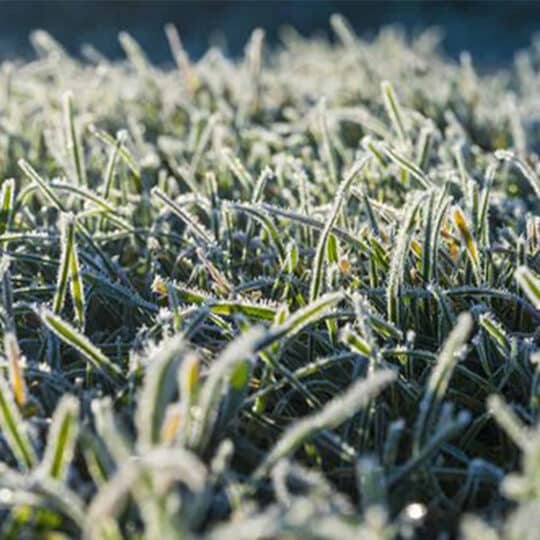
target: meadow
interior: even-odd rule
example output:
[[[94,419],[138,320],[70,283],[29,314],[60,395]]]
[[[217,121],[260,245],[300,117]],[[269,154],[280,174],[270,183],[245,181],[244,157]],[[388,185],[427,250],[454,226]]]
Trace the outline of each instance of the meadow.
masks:
[[[2,355],[0,359],[0,539],[164,539],[368,539],[461,538],[467,540],[540,539],[540,357],[538,350],[540,311],[540,100],[540,44],[534,43],[507,67],[480,74],[466,52],[456,61],[443,56],[435,30],[410,38],[390,27],[371,41],[361,40],[338,14],[331,19],[334,36],[305,38],[292,29],[283,29],[280,47],[266,47],[263,30],[256,29],[237,60],[212,47],[198,61],[189,58],[173,25],[164,29],[171,48],[171,67],[154,66],[130,34],[119,34],[126,60],[111,62],[90,45],[76,58],[43,30],[32,33],[35,60],[3,62],[0,71],[0,268]]]

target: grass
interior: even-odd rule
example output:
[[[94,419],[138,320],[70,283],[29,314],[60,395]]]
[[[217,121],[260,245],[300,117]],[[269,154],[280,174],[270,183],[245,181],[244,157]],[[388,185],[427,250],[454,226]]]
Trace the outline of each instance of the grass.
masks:
[[[242,59],[232,61],[215,48],[195,63],[187,56],[175,27],[167,27],[174,69],[154,67],[130,35],[119,35],[127,60],[113,64],[89,46],[80,60],[72,57],[50,36],[40,31],[31,35],[37,57],[30,63],[3,63],[0,75],[0,228],[3,355],[0,361],[0,538],[174,539],[181,538],[415,538],[460,536],[466,540],[537,538],[540,497],[540,376],[537,327],[540,321],[540,248],[538,60],[536,48],[518,55],[510,68],[481,76],[466,54],[457,63],[442,57],[433,31],[408,41],[396,30],[386,29],[372,42],[361,41],[338,15],[331,20],[336,40],[305,39],[289,28],[282,33],[282,46],[271,52],[264,45],[264,31],[255,30]]]

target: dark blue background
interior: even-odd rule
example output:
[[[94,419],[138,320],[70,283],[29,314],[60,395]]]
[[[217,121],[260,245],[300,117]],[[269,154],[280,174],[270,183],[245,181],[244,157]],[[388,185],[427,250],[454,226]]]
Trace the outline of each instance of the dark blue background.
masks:
[[[90,42],[109,57],[120,57],[122,53],[116,37],[119,30],[126,29],[141,43],[151,59],[157,62],[171,61],[163,31],[165,22],[175,22],[189,53],[196,57],[204,52],[212,36],[220,33],[227,38],[228,52],[233,55],[240,55],[252,29],[258,26],[266,28],[269,42],[277,43],[277,28],[284,24],[291,24],[304,34],[311,34],[318,31],[328,32],[328,20],[331,13],[339,12],[347,16],[353,26],[363,36],[374,35],[382,25],[400,23],[411,35],[424,28],[436,25],[445,30],[444,49],[454,58],[463,50],[471,51],[479,67],[489,67],[511,62],[515,51],[527,46],[535,32],[540,29],[540,2],[508,1],[463,2],[449,1],[332,2],[323,0],[238,2],[234,1],[195,2],[149,1],[98,2],[82,1],[4,1],[0,2],[0,58],[33,55],[27,34],[34,28],[43,28],[49,31],[73,53],[77,53],[83,43]]]

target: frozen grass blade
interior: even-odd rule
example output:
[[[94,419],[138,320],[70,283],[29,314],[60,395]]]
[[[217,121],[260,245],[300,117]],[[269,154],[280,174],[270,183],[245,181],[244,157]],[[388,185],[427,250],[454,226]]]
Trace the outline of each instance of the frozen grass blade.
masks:
[[[60,227],[61,231],[61,244],[62,248],[55,295],[53,302],[53,313],[59,314],[63,307],[69,280],[73,281],[73,272],[77,270],[75,276],[80,282],[80,273],[78,270],[78,258],[73,264],[73,257],[77,258],[75,250],[75,217],[71,214],[63,214],[61,217]],[[72,283],[72,294],[74,302],[74,306],[78,314],[81,304],[83,308],[83,322],[84,320],[84,300],[80,298],[76,302],[74,293],[78,293],[78,284],[74,287]]]
[[[429,201],[424,213],[425,218],[424,239],[422,250],[422,272],[424,283],[430,283],[433,276],[433,268],[436,262],[436,245],[434,246],[432,241],[433,235],[433,210],[435,193],[431,192],[429,196]]]
[[[364,512],[369,510],[369,508],[375,506],[384,508],[386,505],[386,484],[384,472],[384,468],[380,464],[375,457],[363,457],[358,460],[356,468],[358,491],[362,498],[362,508]]]
[[[187,53],[184,48],[176,27],[172,24],[167,24],[165,27],[165,31],[169,44],[171,50],[178,69],[184,81],[189,93],[193,95],[197,88],[198,84],[197,79]]]
[[[327,293],[289,316],[284,322],[273,327],[262,337],[257,345],[257,350],[262,350],[274,342],[289,339],[296,334],[309,325],[314,323],[328,313],[330,309],[338,304],[344,297],[343,293]]]
[[[123,143],[118,148],[119,155],[134,175],[137,180],[140,181],[141,175],[140,167],[131,153]],[[117,145],[118,141],[106,132],[92,125],[88,128],[90,133],[107,145],[114,149]]]
[[[181,337],[176,337],[161,344],[151,355],[151,362],[146,375],[145,382],[139,397],[135,419],[138,430],[138,442],[142,452],[160,443],[162,426],[164,421],[167,406],[172,399],[177,389],[177,372],[182,358],[183,342]]]
[[[227,381],[224,401],[219,420],[219,426],[223,432],[230,422],[234,419],[245,403],[245,399],[247,395],[252,374],[252,362],[249,360],[243,360],[232,369]]]
[[[407,211],[400,226],[400,230],[395,245],[391,261],[390,270],[386,292],[388,317],[391,322],[400,324],[400,296],[403,279],[403,275],[407,258],[410,239],[418,210],[425,194],[420,194],[410,200],[407,206]]]
[[[321,411],[296,422],[286,430],[254,473],[254,479],[262,479],[279,460],[290,455],[305,441],[324,429],[331,429],[338,426],[353,416],[372,399],[378,395],[385,387],[395,380],[396,376],[392,371],[382,371],[371,375],[368,379],[355,382],[346,392],[343,396],[336,397],[325,405]]]
[[[111,148],[104,176],[103,199],[108,200],[112,189],[116,170],[116,166],[119,154],[126,139],[127,135],[125,131],[120,131],[117,135],[114,147]]]
[[[403,112],[400,105],[391,83],[387,81],[383,81],[381,84],[381,90],[386,111],[393,124],[394,128],[402,143],[407,143],[408,139],[407,138],[403,116]]]
[[[427,434],[435,422],[443,398],[448,388],[452,374],[459,359],[459,350],[465,343],[472,329],[472,317],[467,313],[463,313],[458,317],[457,324],[448,337],[438,358],[437,363],[430,376],[425,393],[419,405],[419,417],[415,428],[414,443],[415,454],[419,452],[425,443]]]
[[[534,170],[526,163],[514,155],[511,151],[503,150],[499,150],[495,152],[495,156],[498,160],[508,161],[514,164],[520,171],[527,180],[531,186],[537,197],[540,197],[540,179]]]
[[[524,266],[519,266],[515,272],[515,278],[519,285],[524,291],[535,307],[540,310],[540,279],[528,268]]]
[[[249,193],[255,184],[255,182],[252,176],[242,163],[238,157],[236,157],[230,149],[227,148],[222,150],[222,156],[225,163],[231,172],[240,182],[245,191]]]
[[[9,380],[15,401],[18,407],[21,408],[26,404],[28,393],[24,375],[24,367],[25,360],[20,349],[17,339],[14,333],[7,331],[4,336],[4,348],[8,364]]]
[[[264,192],[269,181],[273,178],[274,174],[272,170],[268,167],[265,167],[261,172],[254,186],[252,195],[251,202],[255,204],[261,202],[264,198]]]
[[[263,62],[263,51],[265,34],[264,30],[260,28],[255,28],[245,49],[245,61],[247,65],[251,79],[252,87],[252,98],[251,109],[253,113],[259,111],[261,86],[261,81]]]
[[[119,368],[111,362],[107,356],[99,349],[95,346],[82,334],[72,326],[49,310],[43,307],[39,311],[39,315],[43,323],[56,335],[63,341],[75,349],[97,369],[113,381],[117,382],[121,382],[124,378]]]
[[[67,143],[67,149],[71,154],[73,161],[74,168],[76,172],[78,184],[82,186],[87,186],[86,167],[84,159],[84,153],[75,124],[75,121],[73,107],[73,96],[72,92],[66,92],[63,97],[64,121],[64,127]]]
[[[265,230],[267,231],[270,238],[275,246],[282,262],[284,260],[286,255],[281,236],[278,229],[266,215],[255,206],[246,204],[234,203],[228,203],[227,207],[246,213],[254,218],[261,223]]]
[[[327,168],[330,181],[332,185],[336,185],[338,182],[338,175],[331,142],[332,139],[329,132],[328,123],[328,116],[326,108],[326,101],[323,97],[319,105],[318,116],[318,125],[321,136],[322,144],[322,148],[321,152]]]
[[[2,182],[2,186],[0,192],[0,235],[4,234],[8,231],[13,215],[13,210],[15,187],[14,179],[7,179]]]
[[[83,330],[85,326],[85,314],[86,306],[83,282],[75,236],[74,236],[70,246],[69,261],[70,288],[75,314],[75,319],[78,327]]]
[[[427,189],[431,187],[432,183],[431,181],[417,165],[387,145],[381,144],[382,151],[394,162],[397,164],[419,181],[423,188]]]
[[[423,171],[426,167],[430,159],[433,146],[434,126],[430,124],[421,130],[417,145],[417,157],[416,164],[418,165],[419,169]]]
[[[143,50],[134,38],[126,31],[119,32],[118,39],[120,44],[129,60],[133,65],[142,75],[146,75],[149,70],[149,63]]]
[[[202,157],[206,147],[210,140],[215,127],[218,121],[219,117],[217,113],[210,116],[200,136],[191,161],[189,172],[191,178],[195,178],[194,177],[198,169],[199,163]]]
[[[170,439],[180,439],[183,443],[190,437],[196,404],[200,395],[201,381],[200,377],[201,363],[199,357],[193,353],[189,353],[185,357],[180,367],[179,374],[180,404],[177,417],[178,421],[176,426],[167,425],[169,426]]]
[[[263,203],[259,206],[272,215],[276,215],[319,230],[324,230],[326,223],[322,221],[313,218],[309,216]],[[339,238],[364,251],[368,251],[367,245],[346,231],[335,226],[334,226],[331,232]]]
[[[395,470],[386,481],[389,488],[393,488],[401,482],[414,471],[430,461],[436,453],[440,451],[442,446],[450,440],[457,436],[470,423],[470,414],[466,411],[461,411],[456,418],[445,418],[445,420],[439,428],[417,453],[413,453],[413,455],[409,461]]]
[[[3,255],[0,259],[0,267],[1,297],[0,312],[4,320],[4,331],[14,333],[15,331],[15,326],[13,300],[13,291],[11,277],[10,266],[11,262],[9,256]]]
[[[184,223],[193,234],[198,242],[203,245],[207,245],[212,243],[212,240],[209,234],[197,221],[175,202],[158,188],[155,186],[152,190],[152,195],[163,203]]]
[[[30,164],[25,161],[26,160],[21,159],[18,163],[20,168],[27,176],[30,179],[37,185],[49,201],[60,210],[64,212],[66,211],[65,207],[47,183],[35,170]]]
[[[79,403],[77,399],[72,396],[63,396],[54,413],[48,435],[46,447],[43,460],[40,467],[45,475],[57,480],[65,480],[67,473],[68,467],[73,458],[79,429]]]
[[[487,404],[490,412],[498,423],[517,446],[523,449],[527,449],[531,443],[530,435],[523,424],[519,419],[514,412],[499,395],[493,395],[489,397]]]
[[[218,406],[224,381],[227,374],[234,377],[234,373],[245,360],[251,358],[256,352],[257,346],[263,334],[262,329],[254,327],[229,344],[215,361],[201,390],[199,405],[199,411],[193,429],[190,447],[200,451],[205,448],[211,437],[218,411]]]
[[[357,41],[356,36],[349,22],[342,15],[338,14],[333,14],[330,18],[330,24],[333,30],[339,38],[345,47],[353,49],[357,45]]]
[[[101,439],[108,453],[118,465],[128,460],[132,452],[129,443],[124,436],[122,432],[122,427],[117,424],[114,415],[112,400],[108,398],[92,400],[91,409],[95,421],[96,433]]]
[[[370,158],[366,157],[356,163],[347,174],[340,186],[337,192],[329,215],[326,221],[325,226],[321,233],[317,247],[312,269],[312,274],[309,297],[310,301],[315,301],[320,295],[323,278],[323,271],[325,259],[327,252],[327,245],[330,234],[337,219],[340,211],[345,202],[351,186],[353,182],[368,162]]]
[[[19,466],[23,470],[30,470],[37,464],[37,457],[25,423],[22,418],[15,404],[12,394],[6,381],[2,375],[0,375],[0,426],[4,437],[11,451],[16,458]]]
[[[49,184],[26,162],[22,159],[18,161],[19,167],[40,189],[52,205],[62,212],[66,212],[66,209],[64,205],[56,195]],[[117,273],[115,267],[107,256],[94,241],[91,234],[82,225],[78,224],[78,228],[85,239],[99,255],[107,269],[113,276]]]

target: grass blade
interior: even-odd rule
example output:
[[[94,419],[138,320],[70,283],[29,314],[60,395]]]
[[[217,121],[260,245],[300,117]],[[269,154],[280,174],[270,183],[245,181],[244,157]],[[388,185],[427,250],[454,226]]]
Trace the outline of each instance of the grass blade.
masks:
[[[182,221],[193,234],[200,244],[204,246],[212,243],[212,239],[209,234],[197,221],[175,202],[157,187],[153,187],[151,194],[162,202]]]
[[[177,390],[177,372],[181,362],[184,346],[181,336],[166,341],[151,353],[144,385],[139,396],[135,421],[137,426],[138,436],[138,441],[141,451],[145,451],[159,443],[167,406]]]
[[[391,83],[387,81],[383,81],[381,84],[381,90],[383,97],[384,106],[397,134],[404,144],[408,141],[405,128],[403,113],[398,100]]]
[[[64,129],[66,134],[67,144],[67,149],[71,152],[74,166],[76,172],[78,184],[82,186],[87,186],[86,169],[84,158],[84,153],[75,124],[73,105],[73,96],[72,92],[66,92],[63,97],[64,119]]]
[[[327,250],[328,239],[340,211],[345,201],[352,183],[368,162],[370,158],[366,157],[357,162],[351,169],[341,184],[336,195],[329,215],[327,218],[325,226],[321,233],[317,247],[312,270],[312,274],[309,298],[311,302],[315,301],[320,295],[323,278],[323,267]]]
[[[218,404],[221,397],[222,387],[225,377],[235,372],[239,365],[254,355],[258,344],[263,334],[263,330],[255,326],[228,345],[215,361],[201,390],[199,402],[199,410],[196,421],[194,422],[190,447],[200,451],[205,448],[211,437],[218,411]]]
[[[30,470],[37,464],[37,457],[25,423],[22,418],[15,404],[12,394],[6,381],[2,375],[0,375],[0,425],[2,432],[9,447],[13,454],[16,458],[19,466],[22,470]]]
[[[472,329],[472,317],[467,313],[463,313],[458,318],[456,325],[448,337],[438,358],[437,363],[431,374],[426,387],[426,390],[419,407],[419,417],[415,428],[414,443],[414,450],[417,454],[425,443],[427,433],[433,425],[436,417],[440,408],[440,404],[446,392],[455,367],[459,359],[459,350],[465,343]]]
[[[71,325],[47,309],[42,307],[38,313],[43,323],[56,335],[63,341],[75,349],[97,369],[109,378],[117,383],[123,381],[123,376],[120,369],[110,361],[108,357],[103,352],[90,342],[90,340]]]
[[[538,309],[540,309],[540,279],[528,268],[524,266],[519,266],[515,273],[515,278],[519,285],[524,291],[534,306]]]
[[[40,467],[44,474],[54,479],[63,481],[66,479],[68,467],[72,460],[74,455],[76,441],[78,436],[79,428],[78,418],[79,414],[79,403],[77,399],[72,396],[63,396],[54,413],[49,431],[44,457]]]
[[[7,331],[4,336],[4,348],[8,364],[9,379],[15,402],[20,409],[26,404],[28,394],[24,374],[24,367],[25,359],[22,354],[16,337],[13,332]]]
[[[275,342],[286,338],[290,338],[299,332],[307,326],[322,318],[333,307],[343,300],[344,296],[340,291],[336,293],[328,293],[319,297],[316,301],[310,303],[303,308],[290,315],[284,322],[271,328],[260,340],[257,346],[257,350],[262,350]]]
[[[381,392],[384,388],[395,380],[396,376],[392,371],[380,371],[372,375],[367,379],[354,382],[343,396],[339,396],[327,403],[321,411],[298,421],[286,429],[272,449],[254,473],[254,479],[262,479],[279,460],[291,454],[306,440],[322,430],[335,428],[357,413],[360,409]]]

